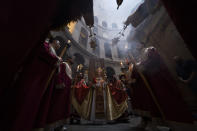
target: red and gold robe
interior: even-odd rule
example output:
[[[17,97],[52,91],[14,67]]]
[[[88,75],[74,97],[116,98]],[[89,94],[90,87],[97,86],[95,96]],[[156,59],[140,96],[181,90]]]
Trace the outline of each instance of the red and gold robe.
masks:
[[[63,62],[60,66],[60,72],[57,77],[56,80],[55,88],[53,89],[52,96],[50,103],[49,111],[47,117],[47,123],[50,124],[58,124],[62,122],[67,119],[70,115],[70,110],[71,102],[70,98],[71,90],[71,82],[72,78],[71,76],[72,74],[70,66],[67,63]]]
[[[23,66],[23,69],[19,77],[16,82],[16,86],[10,90],[9,94],[4,103],[1,107],[5,110],[3,116],[0,116],[4,118],[3,124],[8,124],[9,122],[9,125],[7,125],[7,131],[27,131],[32,129],[41,101],[46,90],[47,89],[46,84],[52,71],[56,68],[56,65],[58,61],[58,59],[56,55],[51,53],[49,44],[48,43],[44,43],[36,52],[37,52],[35,56],[32,56],[31,60]]]
[[[126,91],[123,89],[125,89],[122,84],[121,81],[117,80],[119,81],[117,81],[113,83],[108,84],[106,88],[105,87],[106,93],[106,113],[107,117],[106,115],[107,120],[114,120],[122,116],[128,108],[127,101],[128,97]]]
[[[68,64],[64,62],[62,62],[58,70],[56,70],[56,73],[51,80],[51,81],[43,97],[39,110],[37,114],[37,118],[34,125],[34,128],[43,128],[48,124],[54,123],[59,121],[61,120],[65,120],[68,116],[69,118],[70,97],[71,79],[71,70]]]
[[[93,93],[92,89],[88,87],[85,83],[85,80],[83,79],[81,80],[73,86],[71,93],[72,91],[71,98],[72,104],[78,115],[83,118],[89,120],[90,118],[91,109],[92,103],[92,99]]]

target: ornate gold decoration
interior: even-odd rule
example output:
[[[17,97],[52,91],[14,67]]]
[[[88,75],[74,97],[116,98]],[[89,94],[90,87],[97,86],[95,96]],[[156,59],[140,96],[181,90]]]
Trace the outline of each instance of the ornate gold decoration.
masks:
[[[103,70],[100,66],[98,69],[97,67],[97,72],[101,73]]]
[[[117,103],[113,97],[112,98],[111,92],[108,86],[106,88],[107,102],[106,101],[107,112],[107,119],[109,120],[113,120],[118,118],[126,111],[128,107],[127,103],[127,99],[123,102],[120,104]]]
[[[73,21],[71,21],[71,22],[67,24],[68,29],[69,27],[69,32],[72,34],[75,28],[75,26],[77,22]]]
[[[95,90],[95,114],[96,118],[100,119],[105,118],[104,103],[105,99],[104,101],[103,91],[103,87],[102,84],[97,88]],[[100,81],[100,82],[104,81],[102,79],[100,80],[98,78],[98,83]]]
[[[93,90],[94,89],[90,89],[89,92],[84,100],[82,104],[79,104],[76,99],[75,97],[74,90],[75,92],[75,88],[72,88],[71,93],[71,101],[74,108],[81,117],[87,120],[91,119],[90,118],[92,104]]]

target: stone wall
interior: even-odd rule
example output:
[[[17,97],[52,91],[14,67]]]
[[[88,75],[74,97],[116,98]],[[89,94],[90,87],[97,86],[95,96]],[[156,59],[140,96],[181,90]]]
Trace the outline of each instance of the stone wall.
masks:
[[[73,55],[77,53],[79,54],[83,57],[85,61],[84,65],[85,67],[89,67],[89,61],[90,59],[95,57],[104,58],[105,63],[105,67],[112,67],[115,71],[116,75],[119,75],[121,71],[120,70],[120,60],[118,58],[114,58],[117,60],[113,60],[105,57],[105,54],[104,43],[107,42],[109,43],[111,41],[103,38],[100,38],[99,40],[100,52],[100,56],[97,56],[95,55],[90,47],[89,42],[91,40],[88,40],[87,46],[86,48],[79,43],[79,39],[80,33],[82,27],[88,30],[88,29],[83,22],[84,21],[80,21],[75,25],[75,29],[72,33],[72,34],[65,29],[65,31],[51,32],[52,36],[56,37],[56,36],[60,37],[65,41],[67,41],[69,39],[71,42],[71,46],[68,52],[67,53],[71,56],[75,56]],[[117,56],[117,51],[113,51],[118,49],[116,47],[112,47],[112,54],[113,58]]]

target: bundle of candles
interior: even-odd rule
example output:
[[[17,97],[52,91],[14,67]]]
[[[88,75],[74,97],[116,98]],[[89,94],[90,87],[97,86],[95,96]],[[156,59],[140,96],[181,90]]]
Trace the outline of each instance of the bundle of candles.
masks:
[[[129,62],[127,58],[125,60],[120,62],[121,70],[123,72],[127,71],[129,68]]]
[[[81,71],[83,67],[82,63],[81,65],[80,63],[77,67],[77,72]]]

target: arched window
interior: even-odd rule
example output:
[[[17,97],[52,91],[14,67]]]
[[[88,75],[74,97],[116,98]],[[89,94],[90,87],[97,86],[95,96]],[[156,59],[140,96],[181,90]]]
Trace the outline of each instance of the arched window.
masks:
[[[107,23],[108,22],[104,21],[102,22],[102,26],[107,28]]]
[[[105,57],[110,58],[112,58],[111,47],[109,43],[104,43],[105,53]]]
[[[95,49],[93,49],[93,53],[97,56],[99,57],[100,55],[100,49],[99,40],[96,38],[95,37],[96,45],[97,45]]]
[[[77,66],[81,64],[84,66],[85,65],[85,61],[84,57],[80,54],[78,53],[76,53],[72,56],[74,56],[74,61],[73,59],[74,63],[73,61],[74,64],[72,66],[72,73],[73,77],[75,77],[77,72]]]
[[[85,64],[85,60],[83,56],[81,54],[77,53],[74,54],[75,59],[74,57],[74,61],[77,65],[81,64],[84,65]]]
[[[94,16],[94,21],[97,25],[98,23],[98,17],[96,16]]]
[[[117,24],[116,23],[112,23],[112,28],[116,29],[117,28]]]
[[[88,38],[88,33],[86,29],[82,27],[81,30],[79,39],[79,43],[83,45],[85,48],[87,46]]]
[[[112,79],[113,77],[114,74],[115,76],[115,70],[111,67],[106,67],[106,73],[108,80]]]

